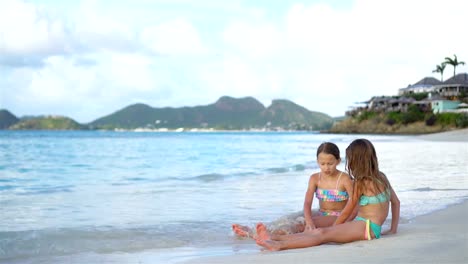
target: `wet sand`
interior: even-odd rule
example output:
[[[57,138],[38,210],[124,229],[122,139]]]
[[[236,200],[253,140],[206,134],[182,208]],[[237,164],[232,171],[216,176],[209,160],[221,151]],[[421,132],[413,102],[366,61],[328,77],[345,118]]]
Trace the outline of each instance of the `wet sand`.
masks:
[[[394,235],[384,236],[380,239],[369,241],[361,241],[338,245],[327,244],[309,248],[280,251],[276,252],[262,251],[260,246],[258,252],[226,256],[201,257],[189,260],[183,263],[206,263],[267,263],[271,264],[290,263],[389,263],[468,263],[468,200],[463,203],[455,205],[448,208],[415,218],[411,223],[400,225],[399,232]]]

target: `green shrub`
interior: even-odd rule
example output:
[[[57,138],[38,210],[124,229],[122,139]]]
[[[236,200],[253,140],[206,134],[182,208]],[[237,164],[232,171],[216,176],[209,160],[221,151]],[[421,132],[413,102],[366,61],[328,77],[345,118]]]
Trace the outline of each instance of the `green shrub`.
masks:
[[[408,107],[408,111],[406,113],[402,113],[402,117],[401,119],[402,123],[406,125],[407,124],[419,121],[423,121],[425,116],[424,112],[423,112],[415,105],[411,105]]]
[[[461,99],[465,99],[467,96],[466,92],[462,91],[461,90],[459,97]]]
[[[401,123],[402,121],[402,114],[399,112],[397,112],[393,111],[395,112],[390,112],[386,114],[386,123],[390,125],[392,125],[396,123]]]
[[[427,98],[428,94],[427,92],[423,92],[421,93],[417,93],[405,95],[405,96],[413,98],[418,101],[422,100],[423,99]]]
[[[357,120],[360,122],[366,120],[368,120],[376,116],[377,114],[376,112],[372,111],[363,111],[359,116],[358,114]]]
[[[457,117],[461,114],[457,113],[440,113],[436,115],[437,119],[437,124],[444,126],[456,126],[456,121]]]
[[[455,123],[456,127],[463,128],[464,128],[468,127],[468,114],[466,113],[460,113],[455,119]]]

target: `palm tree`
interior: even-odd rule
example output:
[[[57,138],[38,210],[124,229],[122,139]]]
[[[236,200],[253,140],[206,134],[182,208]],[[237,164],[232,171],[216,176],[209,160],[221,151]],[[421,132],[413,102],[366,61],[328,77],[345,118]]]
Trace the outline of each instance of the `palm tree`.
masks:
[[[450,58],[451,57],[446,57],[445,60],[444,64],[449,64],[453,66],[454,70],[454,77],[456,72],[456,67],[459,65],[463,65],[466,63],[462,61],[459,62],[456,55],[454,55],[454,59]]]
[[[445,69],[446,65],[446,63],[441,63],[440,65],[436,65],[436,69],[431,72],[436,73],[440,73],[441,75],[441,82],[443,82],[443,73]]]

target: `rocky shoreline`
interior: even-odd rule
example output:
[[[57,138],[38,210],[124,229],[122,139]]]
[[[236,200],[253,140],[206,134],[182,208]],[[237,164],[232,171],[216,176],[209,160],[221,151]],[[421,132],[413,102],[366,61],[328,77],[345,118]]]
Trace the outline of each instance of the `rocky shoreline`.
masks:
[[[428,126],[423,122],[416,122],[405,125],[399,124],[389,125],[383,122],[379,122],[375,120],[370,120],[358,121],[354,119],[346,119],[335,124],[327,133],[350,134],[393,134],[412,135],[416,135],[434,133],[456,130],[460,129],[460,128],[445,126],[438,125]]]

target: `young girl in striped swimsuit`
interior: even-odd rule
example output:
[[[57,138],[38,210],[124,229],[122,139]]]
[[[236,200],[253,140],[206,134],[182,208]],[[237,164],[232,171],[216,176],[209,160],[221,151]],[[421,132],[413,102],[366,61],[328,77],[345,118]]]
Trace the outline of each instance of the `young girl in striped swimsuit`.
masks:
[[[307,191],[305,196],[303,212],[289,215],[281,218],[267,225],[270,233],[280,235],[307,232],[319,227],[331,226],[337,219],[346,205],[349,198],[352,194],[352,181],[349,175],[336,169],[341,160],[339,149],[334,143],[324,142],[317,148],[317,162],[320,168],[320,172],[311,175],[309,181]],[[235,234],[241,237],[255,237],[254,230],[247,226],[237,224],[233,224],[232,228]],[[314,194],[319,201],[319,209],[316,213],[311,211]]]

